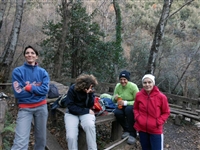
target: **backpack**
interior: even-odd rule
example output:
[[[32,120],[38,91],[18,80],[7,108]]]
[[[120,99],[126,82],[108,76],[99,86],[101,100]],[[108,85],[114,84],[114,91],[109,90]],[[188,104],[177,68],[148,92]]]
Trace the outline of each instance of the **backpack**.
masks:
[[[56,108],[61,108],[59,107],[64,108],[68,107],[67,106],[66,101],[67,94],[62,94],[64,95],[59,96],[57,100],[52,104],[50,106],[51,110],[50,108],[51,112],[50,110],[52,116],[55,116],[56,114]]]
[[[105,109],[109,112],[111,112],[115,110],[117,106],[112,100],[111,98],[102,98],[99,100],[103,101],[104,105],[105,105]]]
[[[66,108],[67,107],[66,100],[67,94],[62,94],[64,95],[59,96],[57,100],[51,105],[51,109],[53,110],[60,107],[62,108]]]
[[[93,112],[94,110],[95,116],[99,116],[106,112],[106,108],[103,101],[98,97],[95,97],[94,104],[92,108]]]
[[[55,98],[59,97],[60,94],[59,93],[58,89],[55,84],[51,83],[50,82],[49,87],[48,96],[47,97],[51,99],[51,98]]]

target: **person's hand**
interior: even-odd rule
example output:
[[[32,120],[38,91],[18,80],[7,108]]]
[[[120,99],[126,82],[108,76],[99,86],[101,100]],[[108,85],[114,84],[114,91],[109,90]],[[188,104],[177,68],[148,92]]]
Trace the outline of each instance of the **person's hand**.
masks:
[[[116,101],[118,99],[119,95],[117,93],[114,98]]]
[[[119,105],[124,106],[124,101],[122,100],[118,100],[117,103]]]
[[[95,91],[94,90],[93,85],[89,85],[91,86],[87,89],[85,89],[86,94],[87,93],[91,93]]]
[[[25,87],[22,88],[26,91],[31,91],[31,84],[28,83]]]
[[[89,115],[90,114],[94,115],[94,111],[90,109],[89,111]]]

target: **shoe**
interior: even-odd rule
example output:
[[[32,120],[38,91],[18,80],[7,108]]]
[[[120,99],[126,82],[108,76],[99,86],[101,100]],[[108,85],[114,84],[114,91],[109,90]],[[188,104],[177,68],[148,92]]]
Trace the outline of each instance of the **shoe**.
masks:
[[[129,136],[128,140],[127,141],[128,144],[132,145],[136,143],[136,139],[132,136]]]
[[[128,136],[129,136],[129,132],[124,132],[121,137],[123,139]]]

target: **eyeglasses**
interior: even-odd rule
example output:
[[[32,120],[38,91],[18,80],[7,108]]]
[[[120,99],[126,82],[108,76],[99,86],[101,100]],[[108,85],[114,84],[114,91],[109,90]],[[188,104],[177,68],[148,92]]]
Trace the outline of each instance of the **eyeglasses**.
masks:
[[[149,81],[147,82],[143,82],[143,84],[148,84],[146,83],[151,84],[154,82]]]

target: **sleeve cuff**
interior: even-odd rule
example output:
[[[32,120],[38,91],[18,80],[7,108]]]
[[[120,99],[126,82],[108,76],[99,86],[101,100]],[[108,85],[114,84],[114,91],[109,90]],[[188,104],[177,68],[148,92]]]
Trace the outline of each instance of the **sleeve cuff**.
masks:
[[[31,85],[26,85],[25,88],[26,91],[30,92],[32,87]]]
[[[124,100],[124,106],[127,106],[128,102]]]

